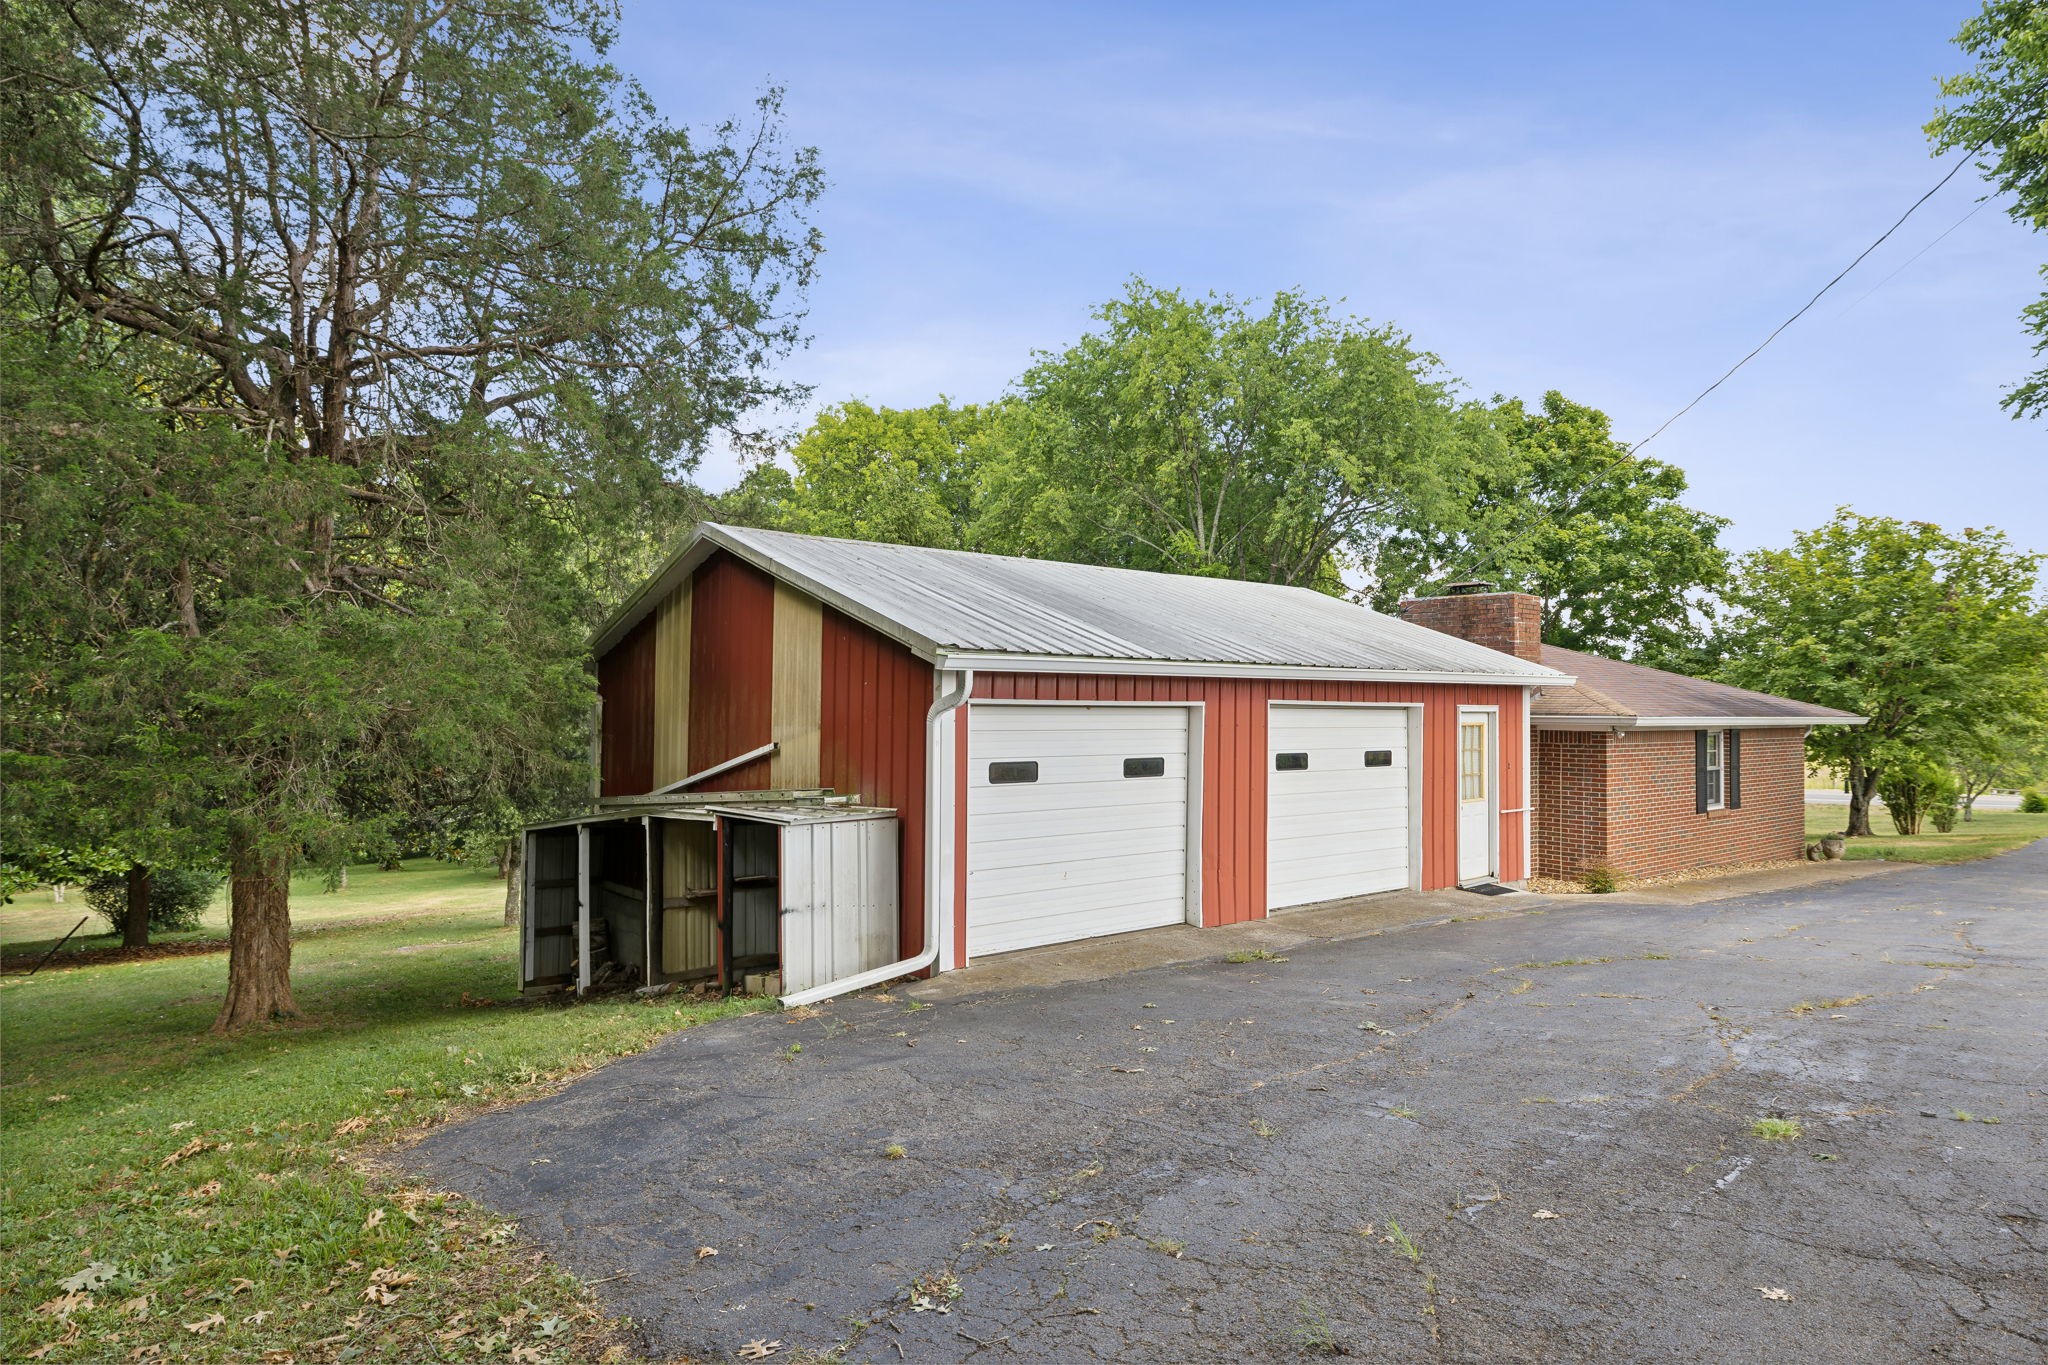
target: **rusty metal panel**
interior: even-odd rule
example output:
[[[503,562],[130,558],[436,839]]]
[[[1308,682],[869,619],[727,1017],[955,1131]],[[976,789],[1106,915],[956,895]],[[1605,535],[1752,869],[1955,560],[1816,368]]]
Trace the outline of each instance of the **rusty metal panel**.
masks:
[[[598,690],[602,708],[600,793],[605,796],[640,795],[653,789],[655,625],[652,617],[633,630],[597,662]]]
[[[699,771],[771,742],[774,579],[730,556],[719,555],[703,564],[694,581],[691,617],[692,652],[688,734],[689,772]],[[767,758],[730,770],[700,785],[699,791],[764,789],[770,785]]]

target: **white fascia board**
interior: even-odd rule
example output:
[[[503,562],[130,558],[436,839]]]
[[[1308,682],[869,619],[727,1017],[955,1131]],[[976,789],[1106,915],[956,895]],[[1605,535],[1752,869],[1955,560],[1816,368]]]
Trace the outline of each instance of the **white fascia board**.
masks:
[[[1867,717],[1844,718],[1775,716],[1722,716],[1678,717],[1656,716],[1635,719],[1633,728],[1649,730],[1805,728],[1831,725],[1852,726],[1867,724]]]
[[[1551,716],[1535,715],[1532,719],[1533,727],[1540,730],[1623,730],[1776,729],[1807,728],[1825,725],[1859,725],[1867,723],[1867,718],[1833,718],[1716,716],[1712,717],[1641,717],[1625,715],[1575,715]]]
[[[1526,674],[1501,674],[1448,671],[1371,669],[1318,666],[1179,661],[975,652],[940,653],[936,665],[943,669],[969,668],[988,672],[1055,673],[1281,680],[1359,681],[1498,686],[1567,686],[1577,681],[1575,677],[1551,671]]]

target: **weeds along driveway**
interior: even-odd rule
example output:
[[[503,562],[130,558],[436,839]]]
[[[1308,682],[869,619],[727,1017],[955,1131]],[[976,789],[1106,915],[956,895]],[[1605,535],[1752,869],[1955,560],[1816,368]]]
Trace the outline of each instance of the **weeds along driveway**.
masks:
[[[969,998],[924,1009],[857,999],[808,1019],[757,1015],[681,1033],[554,1096],[431,1135],[408,1160],[511,1216],[642,1326],[652,1352],[723,1361],[757,1338],[857,1361],[1295,1359],[1337,1349],[1365,1358],[1875,1360],[1917,1356],[2038,1362],[2048,1341],[2048,972],[2048,840],[1997,860],[1697,906],[1584,903],[1295,950],[1284,961],[1180,964],[1093,983]],[[1758,1118],[1795,1119],[1798,1137],[1756,1136]]]

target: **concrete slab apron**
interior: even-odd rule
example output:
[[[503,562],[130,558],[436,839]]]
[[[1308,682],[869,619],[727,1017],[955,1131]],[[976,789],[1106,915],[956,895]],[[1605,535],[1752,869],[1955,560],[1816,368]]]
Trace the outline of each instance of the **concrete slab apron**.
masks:
[[[1694,905],[1583,905],[1289,949],[1285,961],[1184,963],[1089,983],[988,993],[927,1008],[859,999],[806,1020],[762,1016],[691,1030],[547,1099],[432,1134],[408,1157],[428,1177],[489,1203],[540,1240],[642,1326],[651,1352],[720,1361],[757,1336],[858,1361],[1296,1359],[1329,1345],[1366,1358],[1877,1360],[1910,1356],[2038,1362],[2048,1341],[2048,1048],[2048,842],[1992,861]],[[949,1275],[960,1288],[947,1313],[913,1311],[905,1290]],[[1752,1136],[1758,1116],[1797,1117],[1805,1133],[1789,1143]],[[1398,1222],[1416,1254],[1387,1239]]]

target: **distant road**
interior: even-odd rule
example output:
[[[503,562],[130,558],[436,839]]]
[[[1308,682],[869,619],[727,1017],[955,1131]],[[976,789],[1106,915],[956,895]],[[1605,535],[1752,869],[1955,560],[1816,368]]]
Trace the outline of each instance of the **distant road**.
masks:
[[[1975,803],[1976,809],[2012,811],[2019,808],[2018,794],[1996,793],[1979,797]],[[1806,804],[1832,806],[1848,806],[1848,795],[1840,791],[1808,789],[1805,793]],[[1872,804],[1882,805],[1881,801]]]

